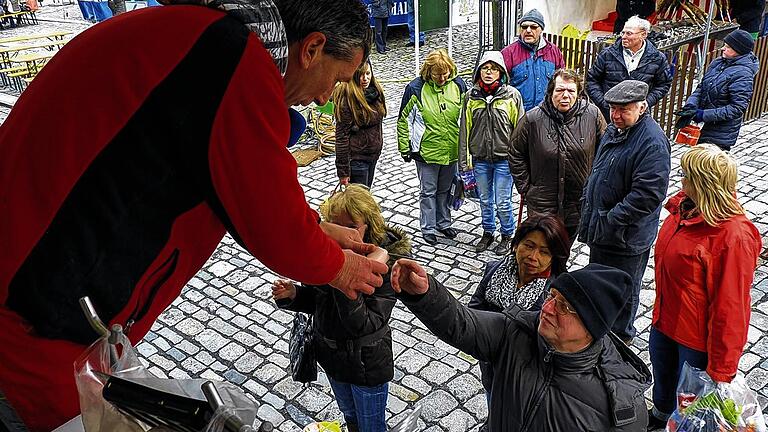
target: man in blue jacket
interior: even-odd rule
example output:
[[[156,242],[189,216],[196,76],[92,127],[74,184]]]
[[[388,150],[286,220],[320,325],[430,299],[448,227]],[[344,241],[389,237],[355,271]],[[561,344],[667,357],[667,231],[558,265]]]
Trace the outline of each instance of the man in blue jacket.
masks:
[[[609,107],[604,95],[610,89],[622,81],[631,79],[645,82],[649,87],[647,99],[648,108],[652,108],[657,103],[669,92],[673,76],[670,70],[670,66],[665,56],[647,39],[650,28],[650,22],[637,16],[632,16],[625,24],[619,40],[613,45],[601,51],[594,63],[587,73],[586,84],[587,93],[592,102],[600,108],[607,121],[610,122]]]
[[[633,279],[630,296],[611,329],[626,343],[631,342],[636,333],[633,323],[637,309],[642,278],[648,262],[650,248],[656,237],[662,203],[666,196],[670,171],[670,147],[668,139],[658,124],[647,112],[648,85],[642,81],[626,80],[611,89],[604,96],[609,105],[611,122],[602,138],[584,192],[582,214],[579,229],[579,240],[590,247],[590,262],[611,266],[627,272]]]

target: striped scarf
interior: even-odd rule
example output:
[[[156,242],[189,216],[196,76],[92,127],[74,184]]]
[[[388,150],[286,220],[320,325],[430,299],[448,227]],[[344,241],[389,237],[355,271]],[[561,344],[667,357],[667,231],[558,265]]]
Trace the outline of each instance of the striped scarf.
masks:
[[[244,24],[251,32],[257,35],[271,56],[281,75],[285,74],[288,62],[288,46],[286,32],[278,10],[272,0],[158,0],[165,5],[200,5],[223,11],[229,16]]]

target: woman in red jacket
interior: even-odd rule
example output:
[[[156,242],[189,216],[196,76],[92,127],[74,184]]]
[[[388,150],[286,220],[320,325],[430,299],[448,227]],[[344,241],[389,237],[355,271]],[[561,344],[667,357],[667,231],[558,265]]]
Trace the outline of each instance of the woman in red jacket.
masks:
[[[729,155],[715,146],[706,144],[693,147],[681,159],[682,190],[667,202],[666,209],[671,213],[660,229],[655,251],[656,296],[650,338],[650,356],[654,377],[652,414],[649,418],[649,430],[663,426],[676,405],[676,387],[682,365],[686,361],[693,366],[705,370],[715,382],[730,382],[735,375],[746,340],[750,316],[750,291],[761,245],[760,233],[747,217],[736,197],[737,165]]]

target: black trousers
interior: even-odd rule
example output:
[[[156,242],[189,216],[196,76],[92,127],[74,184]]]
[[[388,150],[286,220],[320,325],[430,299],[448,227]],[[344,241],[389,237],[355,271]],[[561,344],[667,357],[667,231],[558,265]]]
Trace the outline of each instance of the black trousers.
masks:
[[[388,30],[388,18],[374,18],[375,28],[375,42],[376,48],[378,53],[384,53],[386,49],[386,42]]]
[[[614,26],[614,33],[621,33],[626,22],[632,16],[637,15],[641,18],[646,18],[654,12],[656,4],[655,0],[617,0],[616,11],[618,16]]]

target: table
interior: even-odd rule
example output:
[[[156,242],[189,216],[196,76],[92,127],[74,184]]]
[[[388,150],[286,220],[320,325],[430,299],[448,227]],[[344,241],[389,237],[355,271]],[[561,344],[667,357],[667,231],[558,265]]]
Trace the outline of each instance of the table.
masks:
[[[0,38],[0,45],[11,43],[28,41],[38,39],[48,39],[52,41],[59,40],[63,40],[65,36],[73,34],[73,32],[69,31],[60,31],[58,32],[53,32],[36,34],[32,35],[11,37],[5,38]]]
[[[36,75],[47,60],[54,56],[56,52],[43,52],[31,54],[20,55],[10,60],[13,63],[22,63],[26,64],[30,76]]]

